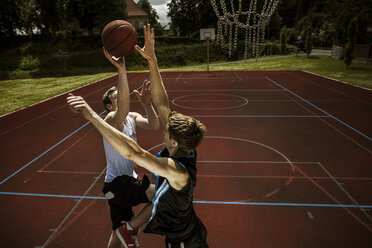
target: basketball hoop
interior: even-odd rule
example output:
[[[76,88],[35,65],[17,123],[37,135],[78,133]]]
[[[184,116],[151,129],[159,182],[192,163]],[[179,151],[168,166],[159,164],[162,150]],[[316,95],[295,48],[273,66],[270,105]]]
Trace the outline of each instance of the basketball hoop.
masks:
[[[239,7],[237,11],[232,0],[230,0],[231,6],[231,12],[229,12],[224,0],[220,0],[220,4],[222,9],[222,16],[216,4],[216,0],[210,0],[218,19],[217,28],[217,37],[216,42],[220,44],[223,48],[225,44],[225,36],[228,36],[229,52],[229,56],[231,58],[232,50],[236,51],[238,36],[238,28],[245,29],[245,46],[244,59],[247,60],[248,56],[248,45],[252,50],[252,56],[258,58],[258,50],[259,44],[264,42],[265,28],[269,23],[270,19],[278,4],[279,0],[264,0],[264,3],[261,12],[257,9],[257,0],[250,0],[249,11],[242,11],[242,1],[239,0]],[[246,18],[246,22],[244,23],[240,21]],[[234,41],[232,40],[234,35]]]
[[[202,40],[206,40],[207,50],[207,70],[209,73],[209,41],[211,40],[215,40],[215,29],[213,28],[209,28],[207,29],[200,29],[200,39]]]

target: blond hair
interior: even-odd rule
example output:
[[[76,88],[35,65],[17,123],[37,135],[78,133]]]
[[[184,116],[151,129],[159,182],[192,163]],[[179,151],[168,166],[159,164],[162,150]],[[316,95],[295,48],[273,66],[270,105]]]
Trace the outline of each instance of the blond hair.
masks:
[[[169,114],[168,119],[167,130],[169,134],[169,138],[174,139],[178,144],[179,150],[183,152],[187,152],[192,150],[196,148],[201,142],[206,131],[206,127],[200,121],[193,118],[179,113],[174,111]]]

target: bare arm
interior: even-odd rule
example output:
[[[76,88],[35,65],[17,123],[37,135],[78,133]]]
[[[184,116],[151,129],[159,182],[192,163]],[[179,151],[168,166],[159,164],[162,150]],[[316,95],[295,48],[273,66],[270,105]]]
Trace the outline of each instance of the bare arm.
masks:
[[[111,54],[108,53],[107,50],[103,49],[106,57],[117,69],[118,71],[117,96],[117,109],[115,110],[106,117],[105,121],[117,129],[119,128],[125,119],[128,114],[130,109],[129,90],[128,82],[127,77],[124,57],[117,60],[114,59]]]
[[[96,113],[89,106],[82,97],[69,94],[67,100],[70,110],[76,113],[81,113],[83,117],[92,122],[92,123],[114,149],[122,156],[133,161],[140,166],[167,179],[170,185],[174,188],[180,190],[187,186],[189,178],[185,169],[179,165],[171,158],[158,158],[140,147],[137,143],[127,136],[111,126],[107,123]]]
[[[153,130],[157,130],[160,126],[159,122],[158,117],[152,105],[152,101],[151,90],[150,82],[146,80],[144,80],[141,92],[134,90],[134,92],[141,103],[146,112],[147,118],[145,118],[141,115],[138,113],[133,112],[129,112],[129,114],[135,121],[137,126],[138,126],[143,129]]]
[[[147,59],[149,63],[150,73],[151,91],[154,104],[158,111],[162,122],[165,126],[168,122],[168,116],[170,112],[169,102],[167,93],[164,86],[162,78],[160,74],[155,53],[154,48],[155,38],[153,29],[150,29],[150,25],[146,25],[144,29],[145,46],[141,49],[137,44],[135,48],[145,59]]]

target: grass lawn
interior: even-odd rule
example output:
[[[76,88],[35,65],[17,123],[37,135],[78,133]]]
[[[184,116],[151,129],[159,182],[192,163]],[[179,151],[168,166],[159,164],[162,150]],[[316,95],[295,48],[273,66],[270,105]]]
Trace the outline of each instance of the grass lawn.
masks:
[[[69,91],[102,79],[115,74],[116,73],[101,73],[101,74],[55,78],[27,79],[23,79],[0,81],[0,92],[1,96],[0,103],[0,116],[6,114],[49,98]]]
[[[347,70],[342,60],[334,60],[326,56],[312,56],[308,58],[305,56],[291,56],[286,58],[277,57],[256,61],[252,61],[237,63],[223,63],[210,65],[210,70],[301,70],[305,70],[352,84],[360,86],[365,88],[372,89],[372,66],[354,62]],[[0,81],[0,92],[1,96],[0,105],[0,116],[14,111],[51,97],[99,80],[115,74],[115,72],[110,73],[103,73],[92,75],[76,76],[53,78],[31,79],[24,79]],[[177,71],[206,71],[206,65],[189,67],[164,69],[164,71],[172,70]]]
[[[305,56],[291,56],[286,58],[278,57],[274,57],[270,59],[263,58],[263,60],[238,63],[232,63],[210,64],[210,71],[227,70],[304,70],[328,77],[365,88],[372,89],[372,65],[353,62],[347,70],[344,63],[342,60],[335,60],[327,56],[311,56],[308,58]],[[197,71],[206,70],[206,66],[194,66],[196,67],[183,68],[177,68],[177,71]]]

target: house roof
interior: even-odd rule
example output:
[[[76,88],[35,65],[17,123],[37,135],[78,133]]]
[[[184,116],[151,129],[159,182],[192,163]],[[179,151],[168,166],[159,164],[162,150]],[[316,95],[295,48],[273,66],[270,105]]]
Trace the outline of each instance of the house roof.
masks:
[[[148,16],[148,14],[144,11],[132,0],[126,0],[128,16]]]

